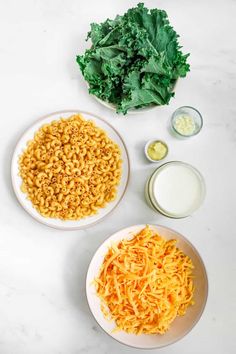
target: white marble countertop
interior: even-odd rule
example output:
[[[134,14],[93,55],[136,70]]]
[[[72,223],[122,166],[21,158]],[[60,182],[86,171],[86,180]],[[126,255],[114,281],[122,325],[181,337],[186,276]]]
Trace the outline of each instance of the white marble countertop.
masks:
[[[138,1],[105,0],[67,1],[42,0],[2,1],[0,3],[0,88],[1,100],[0,157],[1,169],[0,188],[1,192],[0,217],[0,354],[7,354],[103,354],[134,353],[136,349],[131,349],[119,344],[109,337],[99,328],[88,309],[85,296],[85,275],[91,257],[101,242],[116,230],[138,223],[159,223],[173,228],[187,236],[200,252],[205,262],[208,272],[210,289],[207,306],[199,323],[183,340],[158,352],[162,354],[235,353],[236,273],[235,253],[236,241],[236,168],[235,164],[236,148],[236,57],[235,24],[236,0],[214,0],[145,1],[146,6],[166,9],[175,28],[180,35],[185,52],[190,52],[191,72],[186,79],[180,81],[175,97],[169,105],[141,115],[125,117],[119,117],[102,106],[89,96],[75,61],[76,54],[85,48],[85,38],[91,22],[101,21],[134,6]],[[15,143],[25,129],[38,117],[54,111],[76,108],[90,111],[102,116],[114,125],[123,136],[130,153],[132,164],[131,180],[125,197],[114,213],[101,223],[85,231],[64,232],[51,229],[36,222],[19,206],[13,193],[10,180],[10,161]],[[169,160],[176,159],[189,162],[198,168],[205,177],[207,188],[206,202],[194,216],[180,220],[172,220],[156,214],[147,206],[144,197],[144,183],[155,167],[146,161],[143,155],[143,148],[145,141],[157,136],[167,141],[170,148]],[[197,137],[184,141],[177,140],[168,134],[167,125],[171,114],[177,107],[185,104],[194,106],[202,112],[204,120],[204,129]]]

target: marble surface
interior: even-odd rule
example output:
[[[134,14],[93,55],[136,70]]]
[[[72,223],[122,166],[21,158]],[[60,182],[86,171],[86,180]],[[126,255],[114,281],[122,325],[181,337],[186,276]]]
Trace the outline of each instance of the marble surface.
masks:
[[[85,296],[85,278],[87,267],[94,252],[103,240],[118,229],[138,223],[159,223],[173,228],[187,236],[200,252],[207,267],[210,288],[207,306],[199,323],[183,340],[167,348],[159,350],[160,354],[183,353],[235,353],[236,271],[235,255],[236,239],[235,213],[236,207],[236,170],[235,166],[236,146],[236,59],[235,22],[236,0],[214,0],[145,1],[147,6],[165,8],[180,37],[185,52],[191,52],[191,72],[186,79],[179,82],[175,99],[169,105],[141,115],[125,117],[118,117],[89,96],[75,61],[75,55],[85,49],[84,41],[90,22],[103,20],[125,10],[138,2],[115,0],[88,0],[84,1],[68,0],[35,0],[9,1],[0,0],[0,94],[1,100],[0,159],[1,168],[0,189],[1,193],[0,216],[0,354],[102,354],[135,353],[135,349],[128,348],[115,342],[99,328],[89,311]],[[132,173],[128,190],[120,206],[103,222],[85,231],[64,232],[51,229],[36,222],[18,205],[12,190],[10,179],[10,160],[16,142],[24,130],[37,118],[50,112],[76,108],[88,110],[102,116],[114,125],[123,136],[130,153],[132,164]],[[156,214],[147,206],[143,195],[145,181],[155,167],[146,161],[143,155],[144,141],[156,137],[166,140],[170,148],[169,160],[181,160],[191,163],[199,169],[205,177],[207,188],[207,196],[203,207],[191,217],[181,220],[172,220]],[[182,142],[170,136],[167,128],[170,115],[177,107],[185,104],[194,106],[202,112],[204,119],[204,128],[199,136]]]

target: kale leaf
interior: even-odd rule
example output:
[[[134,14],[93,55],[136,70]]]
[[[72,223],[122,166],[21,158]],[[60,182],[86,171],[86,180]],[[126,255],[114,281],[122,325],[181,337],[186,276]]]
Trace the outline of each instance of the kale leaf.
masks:
[[[84,55],[78,55],[77,60],[84,78],[89,83],[89,92],[101,99],[115,105],[118,113],[126,114],[129,109],[139,108],[151,105],[167,105],[174,94],[173,90],[175,85],[176,80],[180,77],[185,77],[190,68],[187,62],[188,54],[184,55],[178,42],[178,36],[174,29],[170,26],[167,14],[164,10],[155,9],[149,10],[141,3],[134,8],[129,9],[123,16],[118,16],[113,20],[108,19],[101,24],[91,23],[91,29],[88,35],[92,42],[91,48],[85,51]]]

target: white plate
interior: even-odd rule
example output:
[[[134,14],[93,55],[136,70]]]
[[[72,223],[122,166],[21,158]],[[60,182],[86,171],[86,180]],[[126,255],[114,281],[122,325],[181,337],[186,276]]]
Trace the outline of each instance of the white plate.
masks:
[[[130,238],[145,227],[145,225],[135,225],[119,231],[107,239],[97,250],[92,259],[88,269],[86,281],[86,293],[89,306],[92,313],[99,325],[103,328],[105,332],[118,341],[129,346],[142,349],[149,349],[160,348],[173,343],[185,336],[194,326],[200,318],[203,312],[207,300],[208,288],[208,280],[204,264],[198,252],[190,242],[183,236],[177,232],[164,226],[150,225],[150,227],[156,231],[167,240],[172,239],[177,239],[177,245],[184,253],[190,257],[195,267],[194,272],[194,279],[195,291],[194,296],[195,304],[187,309],[186,314],[182,317],[177,317],[171,325],[170,329],[163,335],[148,335],[144,334],[139,336],[132,334],[128,334],[122,331],[115,333],[111,333],[115,326],[114,322],[110,322],[105,319],[100,308],[100,300],[96,294],[95,288],[93,282],[94,278],[98,275],[101,265],[108,250],[112,243],[117,242],[126,238]]]
[[[76,110],[68,110],[53,113],[43,117],[35,122],[34,124],[27,129],[18,142],[15,149],[12,160],[11,171],[12,182],[14,191],[19,202],[28,213],[38,221],[48,226],[65,230],[73,230],[86,228],[102,220],[106,216],[118,205],[126,190],[129,178],[130,168],[128,152],[124,142],[122,138],[116,130],[111,125],[101,118],[93,114],[87,112]],[[91,119],[101,128],[105,130],[110,138],[118,144],[121,150],[122,158],[123,162],[122,167],[122,175],[120,184],[118,188],[118,193],[116,199],[112,202],[108,203],[106,207],[99,210],[98,214],[79,220],[71,220],[65,221],[57,219],[42,217],[32,205],[31,201],[28,200],[26,194],[22,192],[20,188],[21,186],[22,180],[18,173],[18,160],[23,151],[26,147],[26,143],[34,137],[34,133],[44,124],[49,123],[62,117],[66,118],[77,113],[81,113],[85,119]]]
[[[151,104],[151,105],[144,107],[136,109],[129,109],[127,112],[127,114],[139,114],[147,112],[155,109],[159,107],[161,107],[157,105]],[[110,110],[116,111],[116,105],[113,104],[106,101],[101,100],[101,99],[94,95],[92,95],[97,101],[107,108],[112,109]]]
[[[163,106],[152,104],[149,105],[145,107],[135,109],[130,109],[127,111],[127,115],[130,114],[132,115],[144,113],[151,111],[158,108],[159,107],[163,107]],[[112,109],[110,110],[116,111],[116,105],[103,100],[94,95],[91,94],[98,102],[107,108]],[[176,86],[179,79],[178,79],[174,85],[173,87],[173,91],[175,91]],[[89,91],[89,84],[85,81],[88,88]]]

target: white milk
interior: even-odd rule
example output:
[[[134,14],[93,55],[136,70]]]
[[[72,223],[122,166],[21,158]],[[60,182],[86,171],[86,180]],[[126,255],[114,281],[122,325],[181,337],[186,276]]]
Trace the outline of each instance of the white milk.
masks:
[[[159,206],[163,211],[172,216],[185,216],[191,214],[201,203],[203,196],[203,182],[197,171],[187,164],[177,162],[164,165],[166,167],[162,169],[157,174],[153,184],[153,194],[156,201]]]

